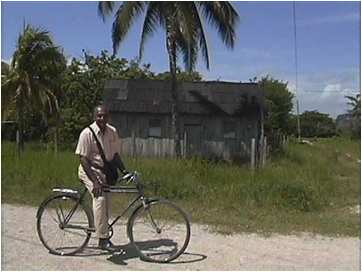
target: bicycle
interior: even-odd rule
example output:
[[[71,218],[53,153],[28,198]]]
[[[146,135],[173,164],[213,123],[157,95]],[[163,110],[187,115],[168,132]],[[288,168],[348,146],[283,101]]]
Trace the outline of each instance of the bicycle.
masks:
[[[187,248],[190,238],[190,223],[187,215],[179,206],[168,200],[160,198],[149,198],[144,195],[144,187],[139,180],[139,175],[136,171],[125,175],[117,181],[126,183],[122,185],[111,186],[104,188],[104,192],[117,193],[133,193],[138,195],[129,204],[127,208],[108,225],[110,237],[113,237],[113,225],[130,210],[134,207],[128,219],[127,226],[127,232],[128,238],[142,260],[161,263],[167,263],[179,257]],[[48,249],[50,253],[58,255],[73,255],[81,251],[88,243],[92,234],[95,230],[92,210],[85,205],[84,198],[87,192],[86,188],[80,192],[77,190],[62,188],[54,188],[52,194],[42,202],[37,212],[37,233],[43,245]]]

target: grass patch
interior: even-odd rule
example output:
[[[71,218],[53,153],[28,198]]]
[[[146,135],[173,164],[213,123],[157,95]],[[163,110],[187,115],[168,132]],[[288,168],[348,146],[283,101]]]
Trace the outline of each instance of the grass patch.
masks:
[[[184,160],[129,158],[124,159],[129,169],[136,169],[141,173],[149,196],[161,196],[177,202],[190,213],[193,222],[210,224],[218,231],[225,233],[239,232],[282,233],[289,233],[297,231],[305,231],[323,234],[356,236],[360,234],[360,215],[349,212],[348,208],[360,204],[360,165],[357,161],[360,157],[360,142],[341,138],[317,140],[313,146],[290,143],[288,149],[273,158],[264,169],[252,173],[248,168],[222,163],[212,163],[197,159]],[[16,156],[14,144],[2,143],[2,202],[21,203],[37,206],[49,193],[52,187],[57,186],[82,188],[77,178],[78,158],[70,151],[62,151],[55,155],[38,146],[27,145],[27,150],[19,160]],[[128,200],[127,196],[113,196],[113,210],[122,210]]]

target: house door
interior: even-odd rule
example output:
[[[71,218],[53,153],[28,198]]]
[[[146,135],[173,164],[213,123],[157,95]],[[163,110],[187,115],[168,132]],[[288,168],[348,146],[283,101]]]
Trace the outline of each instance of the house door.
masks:
[[[201,149],[202,139],[201,134],[202,136],[202,129],[201,125],[197,124],[193,124],[191,125],[185,124],[184,128],[186,135],[186,154],[189,158],[189,156],[201,155],[202,151]]]

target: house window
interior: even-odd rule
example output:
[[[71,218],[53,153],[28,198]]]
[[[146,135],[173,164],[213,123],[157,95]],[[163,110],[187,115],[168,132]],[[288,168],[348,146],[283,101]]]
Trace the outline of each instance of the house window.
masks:
[[[151,137],[156,137],[160,138],[161,136],[161,120],[159,119],[150,119],[149,122],[149,129],[148,136]]]
[[[224,138],[229,139],[235,139],[236,137],[236,123],[234,122],[224,122],[224,128],[223,135],[224,133]]]

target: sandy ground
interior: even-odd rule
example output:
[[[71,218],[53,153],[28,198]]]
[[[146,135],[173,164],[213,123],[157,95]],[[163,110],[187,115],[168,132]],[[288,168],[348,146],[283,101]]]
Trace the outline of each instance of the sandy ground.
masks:
[[[266,238],[255,234],[246,235],[242,234],[226,236],[209,232],[206,226],[192,224],[192,234],[190,244],[185,253],[172,263],[168,264],[158,264],[143,262],[136,256],[125,235],[125,229],[122,225],[116,226],[113,240],[116,244],[123,245],[126,250],[126,254],[121,256],[106,254],[96,248],[96,240],[92,238],[86,250],[78,256],[66,257],[50,255],[40,242],[36,232],[36,209],[31,207],[17,206],[2,204],[1,257],[1,270],[360,270],[360,238],[332,238],[308,234],[301,234],[297,236],[285,236],[277,235]]]

